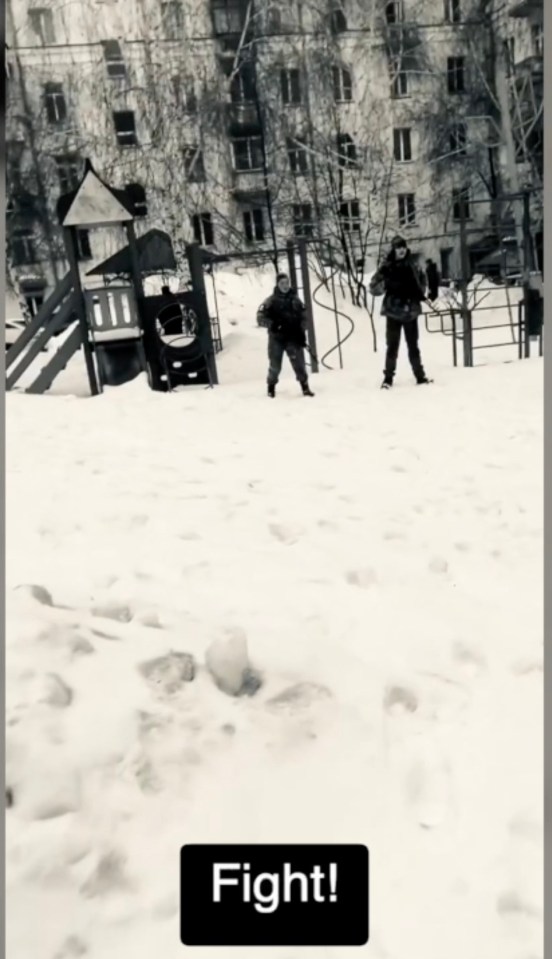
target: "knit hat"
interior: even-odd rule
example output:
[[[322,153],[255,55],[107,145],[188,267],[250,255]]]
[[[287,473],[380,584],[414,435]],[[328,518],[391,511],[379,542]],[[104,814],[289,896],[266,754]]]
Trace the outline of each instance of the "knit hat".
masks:
[[[406,248],[407,244],[406,240],[400,236],[396,236],[391,240],[391,245],[392,249],[396,249],[402,247]]]
[[[288,275],[282,272],[277,274],[276,280],[277,284],[284,279],[287,280],[289,279]]]

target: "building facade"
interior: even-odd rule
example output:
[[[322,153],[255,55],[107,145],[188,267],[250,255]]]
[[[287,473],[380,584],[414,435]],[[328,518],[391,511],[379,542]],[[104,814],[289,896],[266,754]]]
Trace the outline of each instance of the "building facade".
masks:
[[[496,85],[497,16],[492,0],[172,0],[167,2],[104,0],[30,0],[29,5],[7,1],[7,167],[9,276],[13,286],[36,298],[40,285],[49,287],[65,273],[63,245],[55,214],[57,198],[77,184],[86,156],[105,180],[127,191],[133,205],[139,234],[155,227],[170,233],[178,258],[191,240],[219,252],[264,252],[280,246],[293,236],[320,237],[349,271],[361,270],[397,231],[406,236],[414,249],[437,260],[446,277],[458,270],[459,219],[463,214],[474,237],[488,230],[491,203],[483,202],[501,191],[506,169]],[[79,253],[84,268],[92,268],[124,244],[117,231],[80,232]],[[536,43],[536,33],[529,29],[528,42]]]

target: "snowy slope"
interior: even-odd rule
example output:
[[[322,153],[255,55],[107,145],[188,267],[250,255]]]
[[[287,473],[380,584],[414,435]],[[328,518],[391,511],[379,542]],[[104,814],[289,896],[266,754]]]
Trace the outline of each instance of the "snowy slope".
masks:
[[[404,358],[393,394],[378,391],[382,357],[371,352],[369,323],[357,312],[358,330],[345,348],[345,370],[313,377],[317,399],[304,401],[288,373],[275,403],[263,397],[266,338],[253,324],[262,283],[228,275],[220,293],[228,319],[219,390],[190,389],[173,396],[152,394],[141,379],[90,402],[66,396],[7,398],[8,458],[7,778],[15,803],[7,813],[8,954],[11,959],[142,959],[178,957],[178,849],[184,842],[366,842],[372,853],[372,940],[364,954],[374,959],[538,959],[542,954],[542,361],[453,371],[449,343],[441,336],[423,338],[428,368],[438,377],[431,389],[413,387]],[[252,664],[264,679],[257,696],[233,699],[217,689],[204,665],[209,644],[229,632],[246,635]],[[152,662],[172,652],[193,654],[198,668],[193,682],[184,682],[172,657],[173,688]],[[295,959],[300,955],[342,959],[349,950],[255,950],[255,958]],[[318,321],[320,352],[335,343],[332,319]],[[33,597],[21,584],[38,584],[50,592],[53,606]],[[186,952],[206,959],[231,953],[206,949]]]

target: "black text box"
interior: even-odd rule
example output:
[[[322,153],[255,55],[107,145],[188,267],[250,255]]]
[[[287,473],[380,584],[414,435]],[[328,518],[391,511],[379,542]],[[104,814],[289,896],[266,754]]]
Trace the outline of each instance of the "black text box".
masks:
[[[363,845],[188,845],[181,848],[181,941],[189,946],[361,946],[369,940],[369,850]]]

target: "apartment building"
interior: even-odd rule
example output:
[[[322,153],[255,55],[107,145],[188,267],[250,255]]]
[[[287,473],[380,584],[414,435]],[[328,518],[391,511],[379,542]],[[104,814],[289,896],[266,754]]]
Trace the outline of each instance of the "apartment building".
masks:
[[[170,233],[178,259],[192,240],[218,252],[261,252],[294,236],[322,237],[346,261],[355,265],[374,256],[392,234],[402,232],[415,249],[438,260],[445,276],[458,270],[458,222],[463,212],[473,233],[486,230],[490,206],[475,201],[501,188],[502,166],[494,100],[494,21],[488,0],[264,0],[171,0],[167,2],[102,0],[30,0],[26,3],[7,1],[7,163],[9,272],[12,282],[36,298],[65,273],[63,245],[54,210],[59,196],[76,186],[87,156],[104,179],[126,192],[134,208],[138,235],[155,227]],[[80,232],[79,254],[84,270],[94,267],[125,243],[116,230]]]

